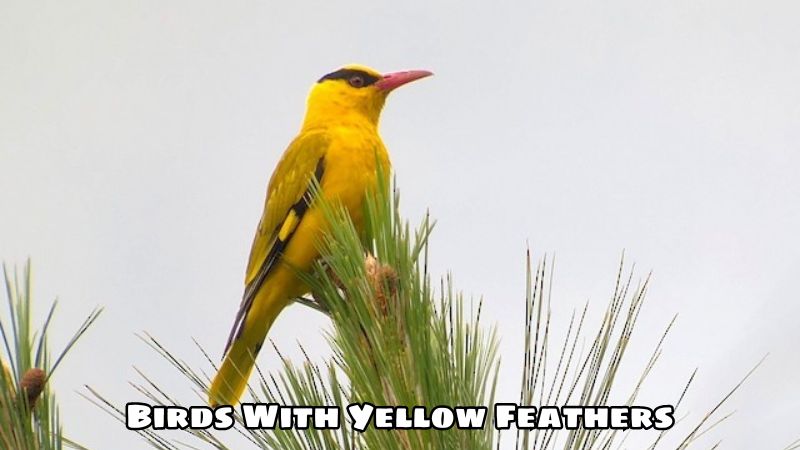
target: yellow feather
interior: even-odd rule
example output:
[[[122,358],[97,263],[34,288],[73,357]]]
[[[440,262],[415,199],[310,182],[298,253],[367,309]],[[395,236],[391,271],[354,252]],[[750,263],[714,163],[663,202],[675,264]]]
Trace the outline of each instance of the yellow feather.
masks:
[[[295,229],[299,221],[299,217],[296,212],[292,210],[284,221],[283,225],[282,225],[278,234],[278,239],[281,241],[286,241],[289,236]]]
[[[306,116],[300,133],[284,152],[269,182],[264,209],[252,245],[245,280],[245,292],[223,362],[212,382],[209,392],[209,401],[212,405],[236,403],[244,391],[256,357],[272,324],[283,308],[308,290],[296,276],[297,270],[308,271],[319,256],[317,245],[326,226],[323,214],[313,203],[305,202],[312,177],[320,176],[320,193],[328,202],[337,202],[346,207],[357,227],[361,227],[365,193],[376,186],[378,166],[387,174],[389,169],[389,157],[377,131],[379,116],[388,92],[374,86],[354,87],[345,79],[331,79],[317,82],[309,95]],[[347,70],[360,70],[371,76],[380,76],[374,70],[358,66],[347,66]]]

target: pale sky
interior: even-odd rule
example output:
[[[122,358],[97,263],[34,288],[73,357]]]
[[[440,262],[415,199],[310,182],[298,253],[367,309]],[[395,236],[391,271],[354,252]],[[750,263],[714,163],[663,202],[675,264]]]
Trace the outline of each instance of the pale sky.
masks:
[[[146,330],[196,367],[205,367],[190,338],[219,355],[241,295],[244,267],[271,170],[301,122],[308,88],[322,75],[353,61],[385,71],[424,68],[437,74],[391,94],[383,117],[382,133],[393,159],[406,217],[417,223],[428,208],[437,220],[431,251],[435,275],[452,271],[457,286],[469,295],[485,297],[484,318],[500,328],[503,362],[500,398],[514,402],[519,382],[524,304],[524,252],[527,241],[537,256],[556,253],[554,313],[560,322],[589,298],[596,313],[610,297],[621,250],[642,276],[653,269],[653,283],[628,360],[629,386],[672,314],[680,316],[642,399],[674,398],[693,368],[701,368],[686,401],[690,422],[696,421],[768,351],[769,358],[722,412],[738,412],[701,442],[706,449],[718,440],[731,449],[781,449],[800,436],[795,414],[800,406],[800,300],[796,284],[800,270],[800,3],[787,0],[454,2],[397,1],[303,2],[233,1],[0,1],[0,259],[14,265],[32,257],[39,317],[54,297],[61,299],[52,341],[57,350],[95,304],[107,310],[53,377],[68,436],[94,449],[145,449],[142,440],[76,394],[87,383],[119,403],[141,399],[126,382],[138,379],[132,366],[141,368],[183,399],[192,395],[171,368],[133,335]],[[326,318],[306,308],[292,307],[283,313],[269,335],[292,356],[298,340],[318,355],[324,355]],[[274,370],[276,360],[265,352],[261,367]]]

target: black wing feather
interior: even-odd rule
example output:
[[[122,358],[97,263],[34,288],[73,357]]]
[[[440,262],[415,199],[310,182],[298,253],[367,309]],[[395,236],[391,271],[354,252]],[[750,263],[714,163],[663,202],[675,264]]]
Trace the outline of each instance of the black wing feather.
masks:
[[[301,198],[288,210],[287,215],[292,212],[298,217],[298,225],[283,241],[276,237],[276,241],[267,255],[256,276],[245,288],[243,299],[228,338],[224,354],[229,350],[233,342],[241,336],[247,316],[257,293],[266,278],[275,266],[288,243],[291,239],[313,200],[312,181],[309,185]],[[314,175],[318,183],[321,183],[325,168],[324,158],[320,158],[316,166]],[[278,229],[284,224],[280,222]]]

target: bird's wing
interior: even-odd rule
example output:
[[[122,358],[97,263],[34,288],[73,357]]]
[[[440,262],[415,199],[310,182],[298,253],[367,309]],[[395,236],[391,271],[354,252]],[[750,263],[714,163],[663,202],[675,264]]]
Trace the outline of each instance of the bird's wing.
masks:
[[[278,164],[269,183],[264,210],[252,244],[245,280],[245,289],[240,307],[226,345],[226,352],[236,338],[240,334],[248,312],[259,289],[263,282],[279,261],[282,252],[290,240],[297,226],[308,208],[310,201],[312,177],[321,180],[325,169],[324,156],[330,144],[330,138],[323,132],[313,132],[300,135],[290,144]]]

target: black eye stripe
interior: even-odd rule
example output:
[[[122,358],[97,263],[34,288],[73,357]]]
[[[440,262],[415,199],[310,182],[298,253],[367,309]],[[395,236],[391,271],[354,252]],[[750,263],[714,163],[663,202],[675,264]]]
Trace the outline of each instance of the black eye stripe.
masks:
[[[356,69],[341,69],[328,74],[319,79],[318,82],[322,82],[326,80],[333,80],[342,79],[347,80],[356,75],[360,76],[364,81],[363,87],[371,85],[377,82],[381,78],[364,71]]]

